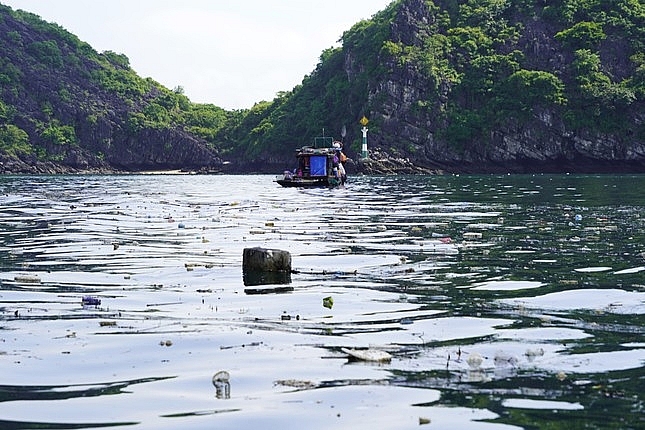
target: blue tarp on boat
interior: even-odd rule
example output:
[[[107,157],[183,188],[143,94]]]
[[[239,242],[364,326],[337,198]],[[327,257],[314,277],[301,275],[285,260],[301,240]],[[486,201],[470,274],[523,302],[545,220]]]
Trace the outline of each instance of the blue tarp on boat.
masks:
[[[310,158],[310,176],[327,176],[327,168],[326,163],[327,157],[323,155],[323,156],[312,155]]]

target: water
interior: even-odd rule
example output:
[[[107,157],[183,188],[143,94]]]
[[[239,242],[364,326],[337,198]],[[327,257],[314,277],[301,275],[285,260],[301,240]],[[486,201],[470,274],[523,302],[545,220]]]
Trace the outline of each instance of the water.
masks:
[[[343,189],[280,189],[269,176],[124,175],[118,176],[0,177],[0,425],[3,429],[120,427],[125,428],[433,428],[509,429],[514,428],[643,428],[645,382],[645,176],[444,176],[358,177]],[[246,295],[241,268],[242,250],[253,245],[290,250],[293,260],[292,293]],[[391,362],[349,361],[346,349],[368,348],[390,353]],[[100,300],[100,305],[83,304],[83,297]],[[334,298],[332,309],[322,306],[326,296]]]

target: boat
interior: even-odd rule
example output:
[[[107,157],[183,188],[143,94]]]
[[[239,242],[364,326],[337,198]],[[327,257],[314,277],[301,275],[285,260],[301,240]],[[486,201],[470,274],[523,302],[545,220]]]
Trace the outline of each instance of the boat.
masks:
[[[346,176],[344,168],[342,164],[346,158],[342,152],[342,142],[333,140],[331,137],[315,137],[313,146],[304,146],[296,150],[297,168],[292,171],[285,171],[282,177],[275,180],[279,185],[286,187],[335,187],[343,185],[346,181]]]

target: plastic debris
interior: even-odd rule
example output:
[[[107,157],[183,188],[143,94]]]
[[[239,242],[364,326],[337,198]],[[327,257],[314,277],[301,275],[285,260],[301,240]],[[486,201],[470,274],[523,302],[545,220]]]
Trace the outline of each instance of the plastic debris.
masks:
[[[216,390],[216,398],[221,399],[230,399],[230,376],[229,372],[225,371],[219,371],[212,376],[212,382]]]
[[[341,348],[341,351],[349,355],[351,359],[366,361],[383,362],[388,362],[392,360],[392,355],[385,351],[374,349],[357,349]]]
[[[483,235],[481,232],[467,232],[463,234],[464,241],[465,240],[473,240],[482,239]]]
[[[16,275],[14,278],[15,283],[16,282],[31,283],[41,283],[41,281],[40,277],[33,275]]]
[[[483,361],[483,357],[478,353],[476,352],[471,354],[470,354],[467,360],[468,365],[473,369],[479,369]]]
[[[334,302],[333,298],[330,296],[323,298],[323,305],[325,308],[332,309]]]
[[[83,296],[82,301],[82,305],[85,306],[98,306],[101,304],[101,300],[99,298],[91,296]]]

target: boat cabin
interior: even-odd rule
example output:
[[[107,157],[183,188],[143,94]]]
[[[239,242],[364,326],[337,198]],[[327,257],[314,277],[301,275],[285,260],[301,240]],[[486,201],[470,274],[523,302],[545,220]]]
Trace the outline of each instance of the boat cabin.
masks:
[[[297,167],[293,172],[289,171],[284,171],[284,178],[275,180],[282,186],[296,186],[300,187],[313,186],[334,186],[339,185],[344,182],[344,179],[339,173],[338,159],[341,148],[340,142],[336,142],[330,137],[318,137],[314,139],[314,145],[301,147],[296,151]]]

